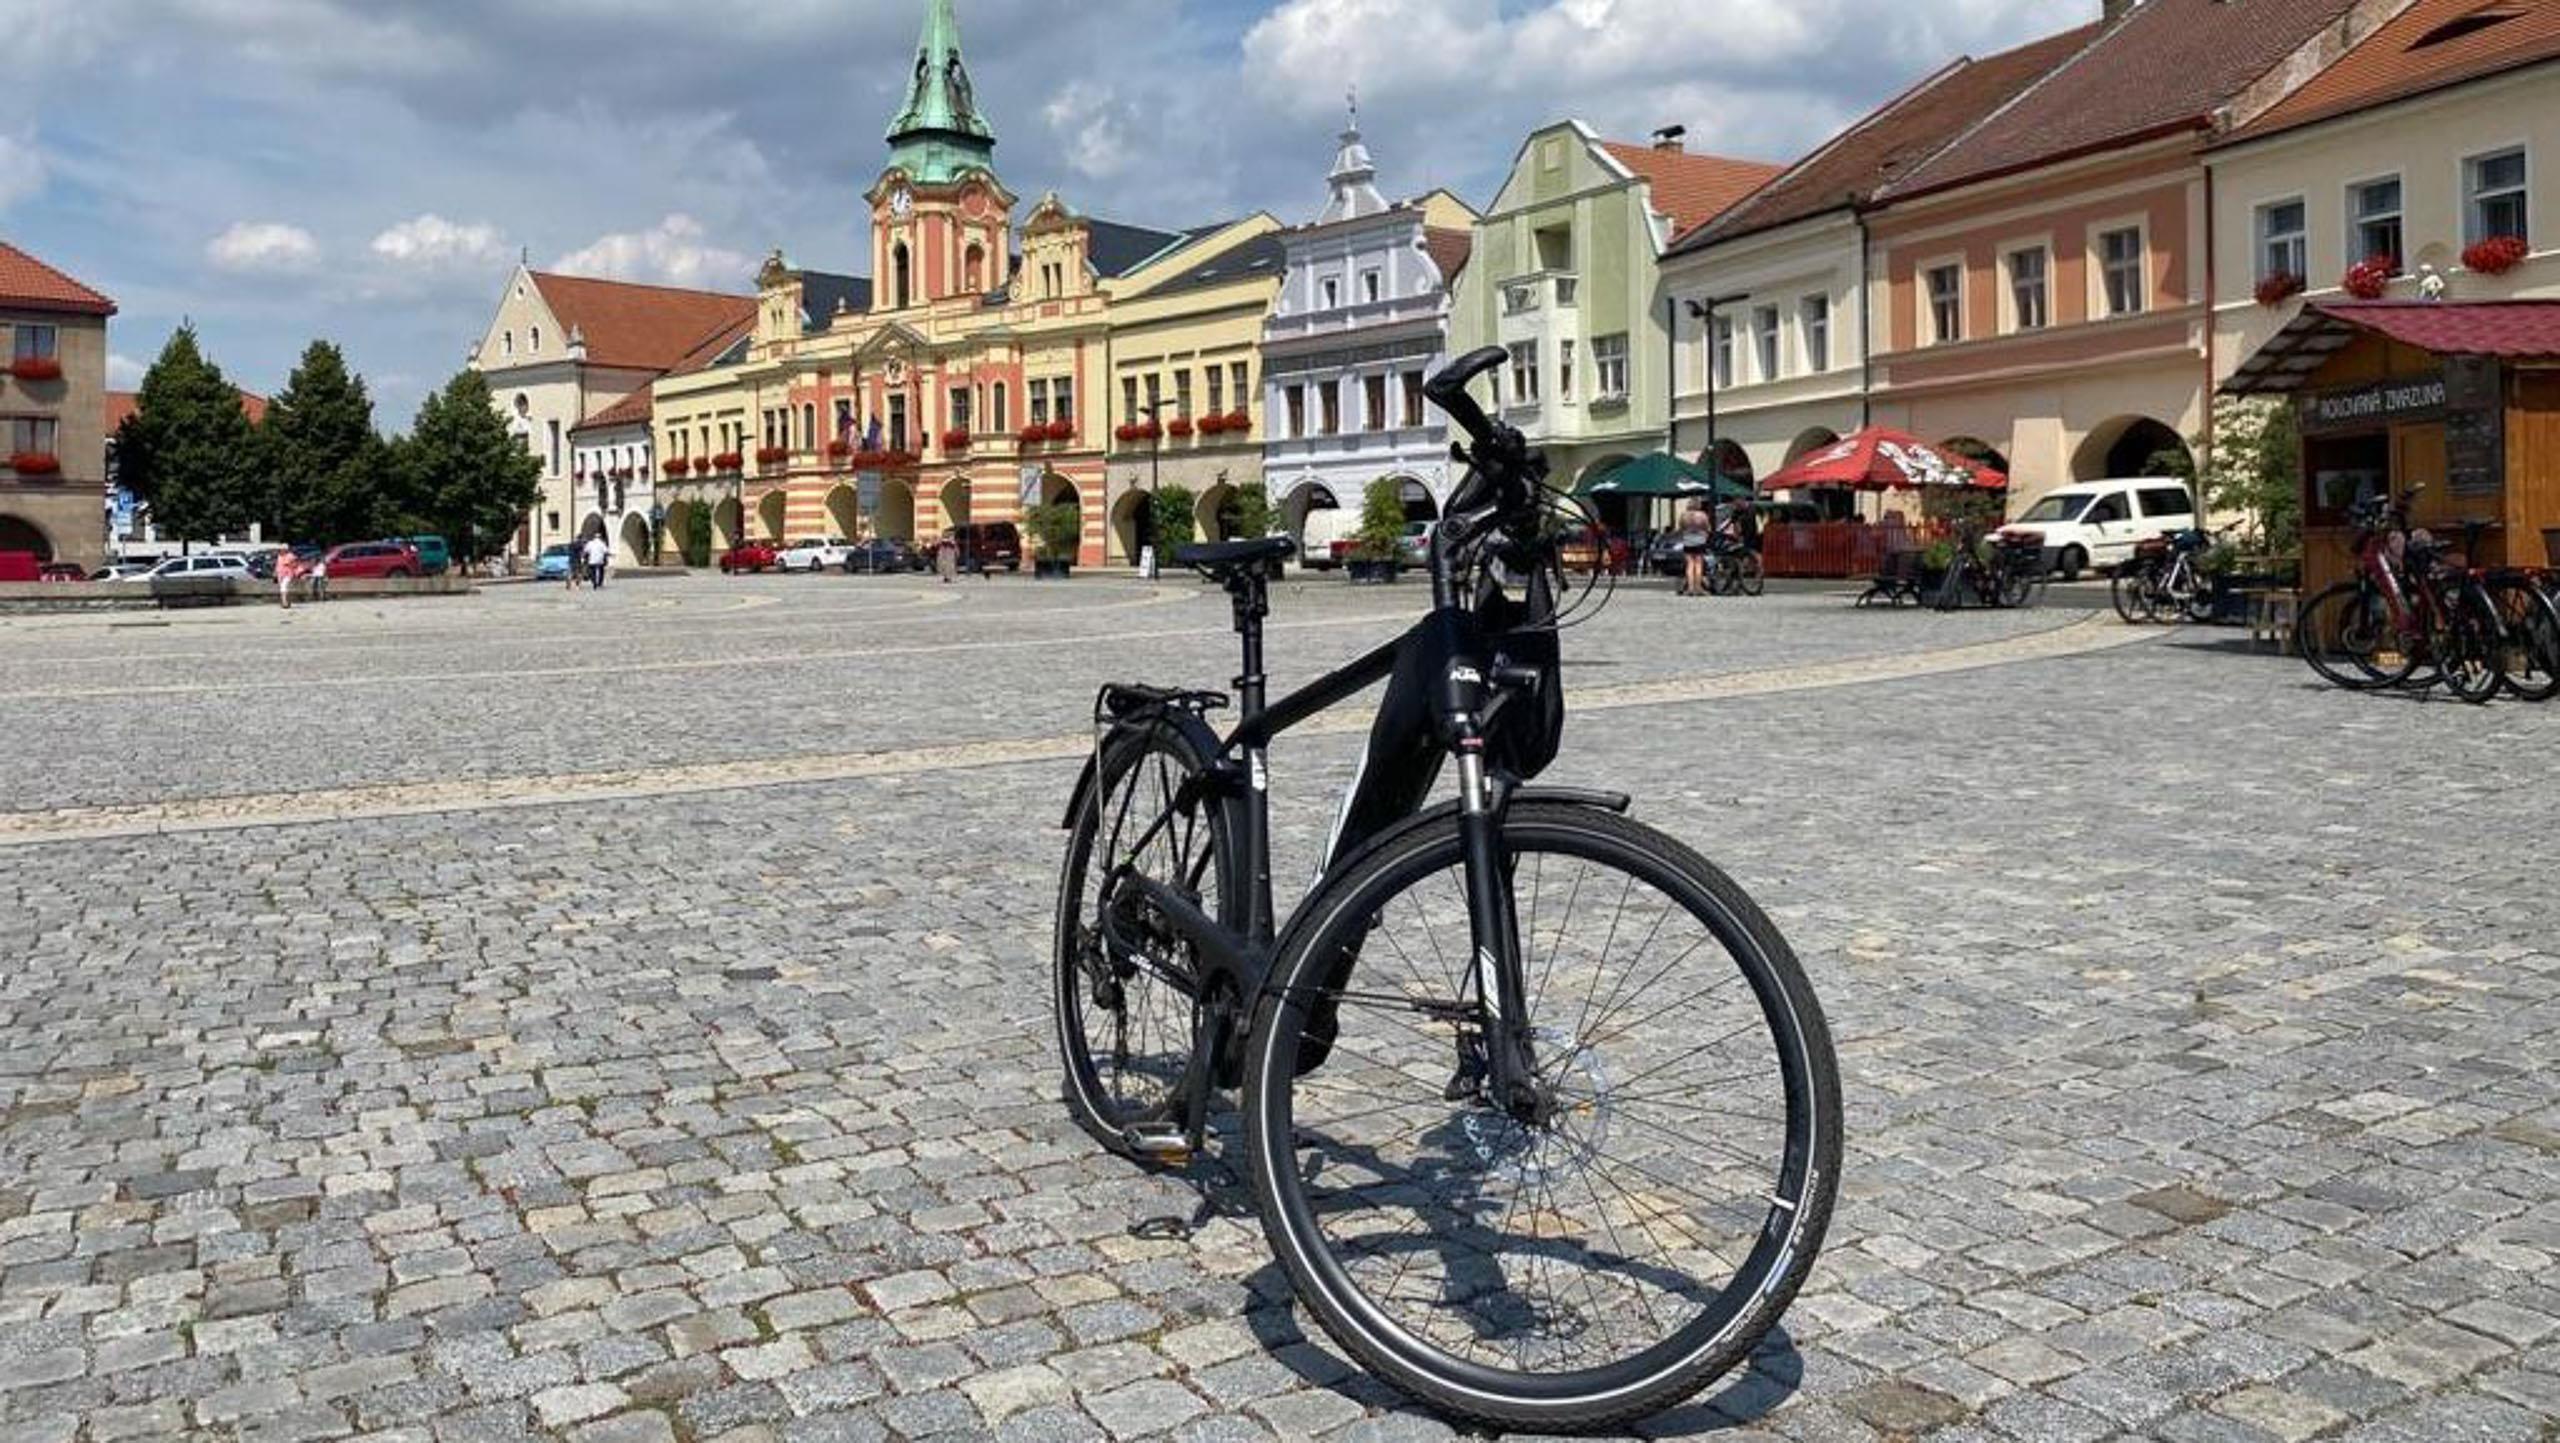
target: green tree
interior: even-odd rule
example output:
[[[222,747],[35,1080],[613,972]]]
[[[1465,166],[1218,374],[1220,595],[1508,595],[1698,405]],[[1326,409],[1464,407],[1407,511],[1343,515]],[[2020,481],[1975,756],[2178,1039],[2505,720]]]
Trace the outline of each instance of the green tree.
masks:
[[[2264,556],[2298,556],[2301,544],[2301,446],[2296,413],[2287,401],[2261,398],[2223,397],[2215,402],[2215,440],[2203,479],[2206,503],[2215,510],[2240,512],[2247,517],[2254,547]]]
[[[307,349],[284,389],[271,400],[265,421],[258,428],[260,454],[271,499],[265,516],[280,535],[318,542],[336,542],[382,535],[401,521],[399,488],[391,484],[390,453],[375,430],[372,404],[362,378],[351,373],[336,345],[315,340]]]
[[[135,412],[118,431],[120,479],[148,506],[155,526],[185,542],[206,541],[241,529],[264,513],[257,490],[258,467],[251,426],[237,390],[202,352],[192,326],[181,325],[142,380]]]
[[[1160,564],[1170,564],[1172,548],[1193,542],[1196,534],[1196,494],[1187,487],[1172,485],[1154,491],[1151,504],[1154,523],[1154,540]]]
[[[1237,487],[1222,510],[1222,517],[1232,537],[1240,539],[1257,539],[1272,531],[1273,515],[1266,488],[1262,483],[1254,482]]]
[[[422,405],[411,434],[400,450],[399,466],[416,519],[444,536],[457,557],[467,562],[498,552],[540,496],[540,460],[507,430],[481,373],[466,368]]]
[[[1356,534],[1355,558],[1366,561],[1391,561],[1399,559],[1407,519],[1400,479],[1382,476],[1371,481],[1365,488],[1360,524]]]

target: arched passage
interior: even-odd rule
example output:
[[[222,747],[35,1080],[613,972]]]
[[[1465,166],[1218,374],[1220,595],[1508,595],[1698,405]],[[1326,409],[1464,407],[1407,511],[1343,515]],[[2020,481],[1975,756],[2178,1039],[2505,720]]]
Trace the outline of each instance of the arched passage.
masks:
[[[1981,439],[1970,436],[1955,436],[1940,443],[1941,449],[1982,466],[1986,466],[2005,475],[2010,471],[2010,461],[2001,451]]]
[[[1111,508],[1108,545],[1114,559],[1134,563],[1140,550],[1140,514],[1149,503],[1149,493],[1141,489],[1133,488],[1124,492]]]
[[[1587,503],[1598,523],[1614,534],[1626,535],[1640,529],[1638,523],[1650,521],[1649,509],[1644,499],[1604,493],[1587,497]],[[1584,468],[1570,488],[1576,491],[1603,478],[1610,472],[1629,463],[1634,458],[1622,452],[1599,457]]]
[[[1204,542],[1216,542],[1230,539],[1228,517],[1222,514],[1231,504],[1237,492],[1231,484],[1221,481],[1209,487],[1198,496],[1195,503],[1195,521],[1197,534]]]
[[[713,543],[716,550],[730,550],[739,545],[743,537],[741,509],[735,496],[719,500],[713,507]]]
[[[1756,472],[1746,450],[1731,438],[1725,437],[1700,453],[1697,464],[1713,473],[1744,483],[1756,481]]]
[[[782,489],[774,489],[765,493],[757,503],[758,526],[762,539],[778,543],[784,541],[787,516],[787,495]]]
[[[1836,432],[1826,427],[1812,427],[1798,434],[1790,444],[1785,456],[1785,463],[1790,465],[1808,455],[1827,447],[1837,444],[1840,438]]]
[[[1439,518],[1438,499],[1425,481],[1408,474],[1398,476],[1400,497],[1408,521],[1435,521]]]
[[[33,553],[40,562],[51,562],[55,555],[53,545],[47,533],[33,522],[15,515],[0,514],[0,552],[16,552]]]
[[[857,495],[852,487],[838,483],[827,492],[824,505],[832,535],[849,539],[860,535]]]
[[[1306,479],[1282,494],[1279,505],[1284,524],[1291,535],[1304,543],[1308,516],[1314,512],[1340,509],[1340,500],[1328,486]]]
[[[1042,505],[1067,505],[1076,508],[1079,522],[1077,555],[1075,559],[1079,564],[1083,563],[1090,548],[1090,526],[1093,519],[1084,506],[1080,491],[1069,478],[1055,472],[1045,472],[1042,478],[1039,492]]]
[[[941,513],[941,529],[947,529],[968,524],[971,518],[971,487],[967,477],[953,477],[942,486],[938,499]]]
[[[904,480],[884,478],[881,485],[876,512],[872,519],[874,534],[888,539],[911,540],[915,538],[915,501],[912,486]]]
[[[2075,451],[2072,463],[2072,478],[2079,481],[2150,476],[2191,476],[2193,471],[2192,454],[2174,428],[2147,416],[2116,417],[2092,430]]]
[[[683,564],[693,564],[684,553],[697,504],[680,498],[667,502],[661,529],[661,539],[665,548]]]
[[[606,519],[600,512],[590,512],[581,524],[577,533],[577,539],[581,545],[590,538],[600,536],[610,537],[613,533]]]
[[[630,566],[652,564],[651,538],[648,518],[640,512],[634,511],[626,514],[621,530],[620,542],[616,550],[615,560],[617,565]]]

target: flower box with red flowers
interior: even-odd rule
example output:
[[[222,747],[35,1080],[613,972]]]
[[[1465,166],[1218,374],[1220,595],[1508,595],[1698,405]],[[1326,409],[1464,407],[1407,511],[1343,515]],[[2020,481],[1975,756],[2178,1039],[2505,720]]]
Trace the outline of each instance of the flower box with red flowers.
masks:
[[[2391,256],[2376,255],[2349,267],[2341,279],[2341,287],[2349,296],[2362,300],[2375,300],[2384,297],[2398,266]]]
[[[1196,430],[1199,435],[1210,436],[1224,433],[1228,428],[1226,417],[1223,413],[1214,412],[1201,416],[1196,423]]]
[[[1167,428],[1168,434],[1176,439],[1187,438],[1193,434],[1195,428],[1193,422],[1187,418],[1175,418]]]
[[[10,468],[21,475],[38,476],[59,474],[62,466],[57,456],[51,453],[21,452],[10,456]]]
[[[840,439],[827,443],[826,455],[832,460],[841,462],[854,454],[855,448],[852,442]]]
[[[710,457],[695,457],[690,463],[690,467],[694,475],[701,476],[710,474],[713,463]]]
[[[674,459],[665,462],[663,466],[664,473],[671,478],[683,476],[689,470],[689,463],[682,459]]]
[[[969,449],[972,442],[972,433],[966,428],[953,427],[942,432],[940,438],[943,448],[947,451],[961,451]]]
[[[766,447],[756,450],[755,459],[758,465],[769,467],[786,463],[791,455],[787,447]]]
[[[1245,432],[1251,429],[1252,421],[1248,410],[1240,408],[1227,414],[1227,429],[1232,432]]]
[[[2512,235],[2500,235],[2484,239],[2465,248],[2460,257],[2465,269],[2484,274],[2503,274],[2524,260],[2530,253],[2530,246],[2524,238]]]
[[[59,380],[64,372],[58,359],[47,357],[22,357],[10,363],[9,372],[17,380],[29,382]]]
[[[1045,427],[1046,439],[1052,442],[1063,442],[1073,440],[1076,435],[1076,426],[1072,419],[1053,420]]]
[[[2294,296],[2301,294],[2306,289],[2306,278],[2297,273],[2280,271],[2270,274],[2258,282],[2255,292],[2256,301],[2262,306],[2273,307]]]
[[[1024,445],[1038,444],[1047,439],[1048,429],[1044,424],[1034,423],[1025,426],[1018,432],[1016,438],[1018,442]]]

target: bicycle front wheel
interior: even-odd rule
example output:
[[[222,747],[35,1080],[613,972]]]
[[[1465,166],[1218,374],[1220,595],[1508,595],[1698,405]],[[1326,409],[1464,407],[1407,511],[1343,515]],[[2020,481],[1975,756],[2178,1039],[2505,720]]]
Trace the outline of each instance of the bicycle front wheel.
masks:
[[[2364,690],[2397,686],[2406,681],[2417,664],[2413,651],[2397,635],[2384,599],[2369,585],[2351,580],[2328,587],[2301,606],[2296,623],[2296,646],[2302,657],[2321,677],[2346,690]]]
[[[1534,1122],[1492,1102],[1484,1064],[1488,1014],[1473,957],[1458,817],[1420,824],[1325,886],[1275,966],[1250,1045],[1244,1121],[1266,1233],[1301,1297],[1338,1344],[1382,1377],[1447,1414],[1504,1430],[1594,1429],[1650,1414],[1690,1395],[1743,1360],[1787,1308],[1818,1250],[1833,1204],[1841,1148],[1837,1073],[1823,1014],[1784,939],[1733,882],[1676,841],[1605,812],[1530,802],[1514,806],[1503,823],[1541,1103]]]
[[[2519,575],[2492,576],[2484,584],[2499,616],[2502,645],[2500,668],[2506,687],[2521,700],[2546,701],[2560,694],[2560,609],[2526,577]]]
[[[2123,622],[2130,625],[2148,621],[2148,616],[2143,601],[2143,591],[2146,581],[2146,575],[2129,567],[2119,567],[2110,579],[2110,598],[2113,608]]]
[[[1736,559],[1733,567],[1737,585],[1743,595],[1757,598],[1765,593],[1765,572],[1763,560],[1757,553],[1744,553]]]

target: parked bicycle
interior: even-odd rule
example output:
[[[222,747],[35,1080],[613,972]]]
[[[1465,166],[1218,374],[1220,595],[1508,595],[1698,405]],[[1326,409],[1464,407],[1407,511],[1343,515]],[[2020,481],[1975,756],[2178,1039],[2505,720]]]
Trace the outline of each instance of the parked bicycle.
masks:
[[[2464,701],[2483,704],[2503,690],[2543,700],[2560,690],[2560,613],[2554,613],[2552,598],[2521,571],[2487,571],[2467,565],[2483,523],[2470,523],[2471,546],[2461,554],[2409,523],[2409,503],[2426,488],[2416,486],[2396,501],[2368,497],[2349,509],[2356,536],[2355,575],[2320,592],[2301,608],[2296,629],[2298,650],[2317,673],[2342,689],[2361,690],[2441,684]]]
[[[1708,588],[1714,595],[1759,597],[1765,592],[1765,569],[1760,553],[1740,537],[1720,534],[1711,545],[1706,558],[1705,577]]]
[[[2041,532],[2006,532],[1989,536],[1969,527],[1959,531],[1947,570],[1931,601],[1940,611],[1960,608],[1969,596],[1990,607],[2013,608],[2031,604],[2040,593],[2050,570],[2045,558]]]
[[[2202,560],[2215,535],[2197,527],[2137,541],[2132,559],[2116,570],[2110,582],[2110,597],[2117,614],[2128,624],[2181,620],[2201,622],[2211,619],[2213,608],[2211,584],[2202,571]]]
[[[1453,1418],[1504,1430],[1598,1429],[1662,1410],[1738,1365],[1778,1320],[1808,1272],[1832,1211],[1841,1148],[1837,1070],[1820,1006],[1784,938],[1734,882],[1679,841],[1627,819],[1627,796],[1530,785],[1561,743],[1560,629],[1581,604],[1554,558],[1544,457],[1482,411],[1464,388],[1505,358],[1488,347],[1442,371],[1425,392],[1469,437],[1468,470],[1428,548],[1432,608],[1410,631],[1296,693],[1266,703],[1262,624],[1285,537],[1188,547],[1177,558],[1225,587],[1241,647],[1237,726],[1222,738],[1205,721],[1228,698],[1201,691],[1110,685],[1096,697],[1097,748],[1070,801],[1054,946],[1056,1022],[1071,1112],[1103,1144],[1144,1163],[1187,1164],[1204,1148],[1213,1090],[1238,1087],[1246,1167],[1267,1239],[1305,1306],[1351,1357]],[[1382,680],[1389,683],[1313,890],[1285,920],[1273,911],[1266,750],[1275,737]],[[1444,763],[1456,769],[1456,800],[1425,805]]]

